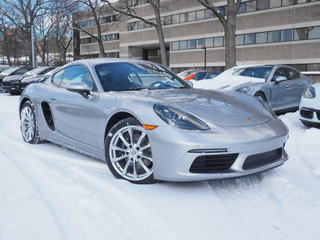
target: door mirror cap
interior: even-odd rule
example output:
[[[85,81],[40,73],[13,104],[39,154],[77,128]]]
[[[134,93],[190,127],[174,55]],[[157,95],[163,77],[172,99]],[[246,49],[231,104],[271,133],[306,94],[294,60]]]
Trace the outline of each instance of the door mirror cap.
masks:
[[[90,88],[84,83],[80,81],[75,81],[77,82],[71,82],[66,85],[66,89],[69,91],[78,93],[83,96],[87,98],[89,97],[90,93]]]
[[[277,83],[275,84],[277,84],[283,81],[286,81],[288,79],[286,77],[282,76],[276,76],[276,78],[275,76],[273,80]]]

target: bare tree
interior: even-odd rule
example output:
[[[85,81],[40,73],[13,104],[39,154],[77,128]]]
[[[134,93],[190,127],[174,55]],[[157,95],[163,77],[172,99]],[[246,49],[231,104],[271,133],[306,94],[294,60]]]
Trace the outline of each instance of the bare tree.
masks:
[[[2,14],[14,24],[16,29],[20,29],[20,31],[24,33],[25,37],[20,38],[30,45],[31,41],[27,27],[33,26],[37,24],[37,19],[42,16],[46,14],[48,10],[48,6],[51,1],[49,0],[2,0],[4,5],[11,9],[11,11],[6,11],[0,8],[0,14]],[[32,54],[30,48],[30,57]]]
[[[226,69],[228,69],[236,65],[236,47],[235,40],[236,22],[237,12],[241,2],[241,0],[227,0],[226,15],[226,16],[218,11],[218,8],[214,5],[213,0],[198,0],[198,2],[208,9],[210,9],[218,18],[224,29],[225,37],[225,59]]]
[[[62,64],[66,64],[67,60],[67,53],[70,46],[72,42],[72,15],[79,6],[75,3],[73,5],[71,0],[54,0],[54,5],[53,10],[51,15],[51,19],[53,23],[52,36],[51,36],[54,40],[56,46],[58,50]]]
[[[161,0],[146,0],[146,3],[150,4],[154,12],[155,16],[155,22],[151,21],[147,19],[142,16],[137,15],[134,9],[131,5],[128,0],[126,0],[120,1],[124,4],[122,6],[118,4],[118,6],[111,4],[109,0],[101,0],[105,2],[106,2],[111,9],[127,16],[138,19],[151,26],[155,28],[157,32],[159,41],[161,57],[161,61],[164,66],[168,66],[166,54],[165,43],[162,25],[161,19],[160,17],[161,13],[160,11],[163,6],[160,3]],[[134,3],[133,6],[137,5],[138,0],[135,5]]]
[[[101,7],[100,0],[74,0],[72,4],[78,4],[83,6],[88,9],[87,10],[87,11],[93,18],[94,27],[90,26],[86,27],[79,23],[81,20],[80,14],[86,14],[84,13],[86,12],[82,12],[79,14],[75,14],[76,18],[72,22],[74,26],[87,34],[93,38],[98,43],[99,47],[99,57],[105,57],[105,52],[103,43],[101,25],[100,18],[105,15],[107,14],[107,12],[105,8]],[[95,33],[95,26],[96,27],[96,33]]]

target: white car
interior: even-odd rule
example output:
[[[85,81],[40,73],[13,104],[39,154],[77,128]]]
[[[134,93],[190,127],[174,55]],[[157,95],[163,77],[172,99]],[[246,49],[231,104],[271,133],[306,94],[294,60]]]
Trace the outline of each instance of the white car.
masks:
[[[273,111],[278,112],[294,111],[298,110],[301,97],[304,90],[313,83],[312,80],[303,75],[301,72],[289,66],[283,65],[250,65],[246,66],[237,66],[227,70],[222,73],[215,78],[214,81],[200,81],[192,87],[199,88],[221,90],[227,91],[228,90],[244,93],[260,98],[267,102]]]
[[[304,92],[301,99],[300,104],[299,110],[300,114],[300,120],[303,124],[307,126],[311,126],[320,127],[320,83],[316,83],[308,87]]]

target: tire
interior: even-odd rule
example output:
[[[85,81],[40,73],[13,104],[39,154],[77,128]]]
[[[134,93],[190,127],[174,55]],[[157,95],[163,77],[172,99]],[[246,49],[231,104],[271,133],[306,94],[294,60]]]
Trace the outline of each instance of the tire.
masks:
[[[22,135],[24,141],[31,144],[38,144],[42,142],[39,135],[38,123],[35,108],[31,101],[26,101],[23,105],[20,112],[20,127]]]
[[[2,83],[0,83],[0,93],[5,93],[6,92],[3,88]]]
[[[266,96],[261,92],[258,92],[254,95],[256,98],[260,98],[266,102],[267,102]]]
[[[132,117],[128,117],[120,121],[113,126],[108,133],[105,142],[105,151],[107,164],[112,174],[117,178],[125,179],[133,183],[142,184],[147,184],[154,183],[153,172],[153,164],[151,148],[147,132],[141,125],[138,120]]]

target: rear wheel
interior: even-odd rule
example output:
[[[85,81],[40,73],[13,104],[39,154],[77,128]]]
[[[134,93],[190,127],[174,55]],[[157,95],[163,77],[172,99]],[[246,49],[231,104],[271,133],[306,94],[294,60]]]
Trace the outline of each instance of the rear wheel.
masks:
[[[115,177],[125,179],[133,183],[145,184],[154,183],[153,172],[153,163],[151,147],[146,130],[142,127],[138,120],[132,117],[129,117],[118,122],[111,128],[106,138],[105,145],[105,150],[107,163],[110,170]]]
[[[37,117],[36,113],[35,108],[31,101],[28,101],[23,104],[20,114],[20,125],[22,136],[25,142],[32,144],[37,144],[41,143],[41,140],[39,134]]]

